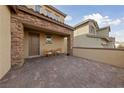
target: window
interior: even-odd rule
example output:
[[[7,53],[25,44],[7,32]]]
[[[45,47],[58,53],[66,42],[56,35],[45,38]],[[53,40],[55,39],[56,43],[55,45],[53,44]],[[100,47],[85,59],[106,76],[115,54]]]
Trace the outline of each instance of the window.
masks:
[[[56,15],[55,16],[55,20],[60,21],[60,17]]]
[[[95,34],[95,30],[94,27],[91,26],[90,33]]]
[[[57,20],[57,16],[55,14],[54,19]]]
[[[60,21],[60,17],[58,15],[57,17],[57,21]]]
[[[58,16],[58,21],[61,22],[61,18],[59,17]]]
[[[47,16],[47,12],[44,8],[43,12],[44,10],[43,14],[46,16]]]
[[[52,36],[50,35],[46,35],[46,44],[52,44]]]
[[[108,43],[104,42],[100,44],[104,47],[102,48],[107,48],[108,47]]]
[[[35,5],[35,11],[40,13],[41,7],[40,5]]]
[[[52,18],[52,13],[50,11],[46,10],[47,14],[47,16]]]
[[[52,19],[55,19],[55,15],[53,13],[52,15]]]
[[[51,18],[57,21],[61,22],[61,20],[60,16],[56,15],[48,10],[46,10],[46,15]]]
[[[48,17],[52,17],[52,13],[50,12],[48,12]]]

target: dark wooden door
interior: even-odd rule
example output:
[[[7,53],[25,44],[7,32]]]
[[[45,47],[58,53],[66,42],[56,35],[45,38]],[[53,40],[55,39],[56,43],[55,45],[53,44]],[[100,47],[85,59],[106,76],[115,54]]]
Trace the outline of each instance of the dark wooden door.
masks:
[[[30,31],[29,36],[29,56],[35,56],[40,54],[40,37],[38,33],[31,33]]]

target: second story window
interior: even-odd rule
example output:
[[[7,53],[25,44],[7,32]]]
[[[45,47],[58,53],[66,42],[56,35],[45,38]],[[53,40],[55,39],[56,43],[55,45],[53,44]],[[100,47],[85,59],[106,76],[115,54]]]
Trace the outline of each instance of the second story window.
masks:
[[[52,18],[52,13],[48,10],[46,10],[47,16]]]
[[[40,13],[41,10],[41,6],[39,5],[35,5],[35,11]]]
[[[52,19],[55,19],[55,15],[53,13],[52,15]]]
[[[47,13],[48,17],[52,17],[52,13],[50,12]]]
[[[57,15],[48,10],[46,10],[46,15],[51,18],[57,21],[61,22],[61,20],[60,16]]]
[[[55,15],[55,20],[60,21],[61,21],[59,16]]]
[[[58,16],[58,21],[61,22],[61,18],[59,17]]]
[[[95,28],[91,26],[90,33],[92,34],[96,34],[95,29]]]

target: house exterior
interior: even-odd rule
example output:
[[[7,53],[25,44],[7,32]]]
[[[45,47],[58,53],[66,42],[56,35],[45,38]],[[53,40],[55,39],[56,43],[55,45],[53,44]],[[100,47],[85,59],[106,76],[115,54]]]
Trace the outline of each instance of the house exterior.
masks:
[[[15,66],[19,67],[23,65],[24,64],[24,60],[25,58],[29,58],[41,56],[44,56],[44,50],[55,50],[59,48],[62,50],[62,53],[72,54],[73,31],[74,30],[71,26],[64,24],[64,19],[66,16],[67,15],[52,6],[44,5],[32,5],[30,6],[0,6],[0,52],[0,78],[1,78],[8,72],[11,67],[11,66]],[[64,48],[65,46],[65,38],[67,39],[66,48]]]
[[[87,19],[89,20],[86,20],[78,24],[74,27],[75,31],[74,29],[74,47],[90,47],[105,48],[114,48],[115,46],[115,38],[111,37],[109,37],[110,28],[109,26],[101,28],[100,29],[96,21],[91,19]]]

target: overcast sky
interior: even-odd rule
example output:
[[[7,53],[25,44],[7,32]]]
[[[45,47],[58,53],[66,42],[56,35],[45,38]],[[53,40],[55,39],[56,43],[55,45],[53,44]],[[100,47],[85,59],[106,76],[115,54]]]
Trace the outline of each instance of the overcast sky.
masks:
[[[65,20],[65,24],[66,23],[72,26],[73,26],[78,23],[82,21],[90,18],[91,19],[95,19],[98,23],[99,26],[102,27],[110,25],[111,29],[110,35],[116,37],[116,41],[119,41],[124,42],[124,11],[123,13],[124,9],[124,6],[103,6],[99,5],[95,6],[91,5],[90,6],[86,5],[55,5],[57,6],[53,6],[60,10],[66,14],[67,14],[67,16]]]

